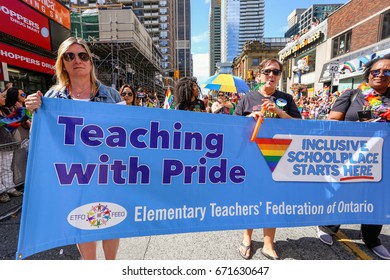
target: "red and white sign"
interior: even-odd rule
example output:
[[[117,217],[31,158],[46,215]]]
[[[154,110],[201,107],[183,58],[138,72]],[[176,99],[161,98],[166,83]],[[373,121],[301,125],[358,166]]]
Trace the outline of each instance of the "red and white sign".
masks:
[[[4,81],[3,68],[2,70],[1,61],[0,63],[0,81]]]
[[[70,29],[70,11],[65,6],[61,5],[58,1],[54,0],[44,0],[46,1],[38,0],[20,0],[53,20],[57,22],[68,29]],[[17,0],[11,0],[13,1],[11,2],[15,1]]]
[[[0,19],[1,17],[0,31],[46,49],[51,51],[49,20],[45,17],[18,1],[0,0]]]
[[[15,66],[39,72],[50,74],[55,74],[55,60],[31,53],[6,44],[0,43],[0,61]]]

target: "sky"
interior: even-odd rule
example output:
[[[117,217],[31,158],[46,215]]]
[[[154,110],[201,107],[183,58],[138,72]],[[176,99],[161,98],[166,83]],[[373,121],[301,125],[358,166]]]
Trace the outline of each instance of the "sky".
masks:
[[[200,83],[206,80],[209,76],[209,40],[208,36],[209,20],[210,0],[191,0],[191,51],[193,55],[194,69],[194,76],[197,77]],[[292,11],[298,8],[308,8],[314,4],[333,4],[337,3],[344,4],[348,2],[348,0],[301,0],[297,1],[293,0],[265,0],[265,30],[264,37],[284,37],[284,34],[287,30],[287,17]]]

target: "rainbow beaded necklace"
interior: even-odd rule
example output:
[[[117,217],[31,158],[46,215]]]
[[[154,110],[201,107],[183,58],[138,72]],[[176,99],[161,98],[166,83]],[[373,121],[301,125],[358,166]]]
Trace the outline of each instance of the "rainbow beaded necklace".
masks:
[[[390,107],[390,100],[389,98],[387,102],[383,102],[385,95],[378,94],[375,90],[365,83],[363,81],[358,87],[361,91],[365,99],[363,110],[371,110],[373,114],[376,118],[380,116],[381,114],[386,112]]]

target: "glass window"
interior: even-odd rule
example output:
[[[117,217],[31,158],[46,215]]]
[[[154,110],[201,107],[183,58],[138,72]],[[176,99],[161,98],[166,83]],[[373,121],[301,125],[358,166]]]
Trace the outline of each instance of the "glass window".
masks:
[[[168,32],[166,31],[161,31],[160,34],[160,38],[166,39],[168,36]]]
[[[167,8],[161,8],[160,10],[160,14],[167,14]]]
[[[259,63],[260,59],[258,58],[253,58],[252,61],[252,66],[259,66]]]
[[[382,25],[381,40],[383,40],[387,38],[390,38],[390,11],[383,15]]]
[[[134,2],[134,7],[138,8],[142,8],[143,6],[143,2],[141,1],[138,1]]]
[[[162,30],[166,30],[168,28],[168,24],[166,23],[161,23],[160,26],[161,31]]]
[[[167,16],[161,16],[160,19],[161,22],[166,22],[168,18]]]
[[[351,30],[333,39],[333,44],[332,57],[334,57],[347,53],[351,50],[351,40],[352,32]]]

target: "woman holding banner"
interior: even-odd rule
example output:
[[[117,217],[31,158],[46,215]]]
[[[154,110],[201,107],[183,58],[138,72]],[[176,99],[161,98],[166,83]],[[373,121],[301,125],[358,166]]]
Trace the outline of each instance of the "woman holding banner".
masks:
[[[296,118],[301,119],[301,116],[295,103],[291,95],[277,90],[278,82],[279,82],[283,67],[282,63],[275,59],[264,59],[259,66],[260,78],[259,76],[260,82],[258,90],[249,91],[246,95],[243,96],[237,105],[234,115],[251,116],[256,119],[265,117],[268,118]],[[274,239],[276,231],[276,228],[263,228],[264,240],[264,244],[261,253],[267,258],[273,260],[280,260],[274,246]],[[244,259],[251,259],[251,245],[253,229],[245,229],[243,240],[239,248],[239,252]]]
[[[70,99],[88,102],[87,101],[109,103],[117,103],[121,101],[119,93],[114,89],[101,84],[97,79],[94,66],[92,59],[92,54],[87,44],[83,39],[79,38],[70,37],[61,44],[58,50],[58,54],[55,66],[57,82],[45,95],[45,97],[55,98]],[[97,247],[97,242],[82,243],[77,245],[83,259],[88,260],[97,259],[96,251]],[[102,240],[104,254],[106,259],[115,259],[119,245],[119,239],[114,239],[110,240]],[[25,101],[26,107],[30,112],[37,110],[41,107],[41,98],[43,95],[39,90],[38,92],[28,96]]]
[[[367,63],[363,77],[366,82],[359,85],[357,89],[349,90],[345,91],[336,101],[333,106],[331,111],[328,116],[328,120],[363,121],[370,121],[389,122],[390,120],[390,53],[382,57],[379,57]],[[371,249],[377,256],[383,259],[390,260],[390,253],[381,243],[379,236],[382,229],[382,225],[372,225],[362,224],[361,227],[362,238],[367,247]],[[338,231],[341,225],[330,225],[326,226],[321,226],[317,227],[317,235],[322,242],[328,245],[333,245],[333,237]]]

